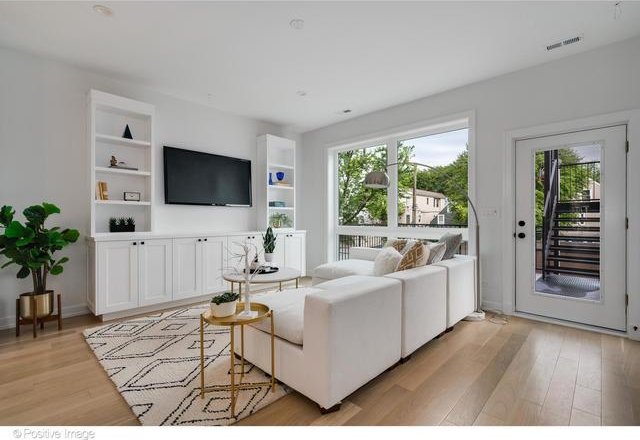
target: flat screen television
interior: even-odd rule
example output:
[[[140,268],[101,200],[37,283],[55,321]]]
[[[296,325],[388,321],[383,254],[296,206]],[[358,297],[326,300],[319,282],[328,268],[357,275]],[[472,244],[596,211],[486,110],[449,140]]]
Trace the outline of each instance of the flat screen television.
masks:
[[[237,158],[177,148],[164,145],[164,179],[165,203],[172,204],[227,206],[252,206],[251,161]]]

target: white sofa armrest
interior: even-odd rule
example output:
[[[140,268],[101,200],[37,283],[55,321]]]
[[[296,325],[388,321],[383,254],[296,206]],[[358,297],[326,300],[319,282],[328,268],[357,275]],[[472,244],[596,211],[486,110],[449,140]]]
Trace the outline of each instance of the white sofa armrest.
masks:
[[[374,261],[377,256],[382,249],[381,248],[359,247],[351,247],[349,250],[349,259],[356,259]]]
[[[309,378],[304,393],[323,408],[329,408],[400,360],[401,346],[401,306],[402,284],[397,280],[379,277],[350,276],[332,282],[331,287],[324,291],[310,294],[306,297],[304,311],[304,353],[306,372]]]
[[[453,258],[434,263],[434,265],[446,268],[447,272],[447,327],[451,327],[475,310],[476,286],[476,256],[456,255]]]

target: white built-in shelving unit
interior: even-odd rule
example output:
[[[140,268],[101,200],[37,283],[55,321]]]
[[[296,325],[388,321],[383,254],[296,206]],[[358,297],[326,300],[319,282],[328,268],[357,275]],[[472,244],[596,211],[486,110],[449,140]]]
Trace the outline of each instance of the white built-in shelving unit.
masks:
[[[109,218],[131,217],[135,219],[136,232],[151,232],[153,228],[153,174],[154,159],[153,138],[154,106],[149,104],[91,89],[88,101],[91,184],[90,193],[91,219],[90,234],[109,233]],[[96,186],[98,181],[107,182],[109,200],[99,200],[96,194]],[[138,170],[131,170],[119,168],[110,168],[111,156]],[[124,201],[124,192],[140,192],[140,201]],[[127,125],[129,126],[133,139],[122,138]]]
[[[296,141],[268,134],[258,137],[257,141],[258,155],[258,185],[257,192],[258,228],[265,229],[269,226],[273,226],[273,214],[285,214],[290,220],[292,224],[288,227],[275,228],[283,230],[296,230],[296,208],[295,204],[296,184],[295,166],[296,160]],[[277,173],[283,173],[284,177],[281,181],[277,178]],[[285,206],[270,206],[274,202],[279,202]],[[270,173],[272,183],[270,185]]]

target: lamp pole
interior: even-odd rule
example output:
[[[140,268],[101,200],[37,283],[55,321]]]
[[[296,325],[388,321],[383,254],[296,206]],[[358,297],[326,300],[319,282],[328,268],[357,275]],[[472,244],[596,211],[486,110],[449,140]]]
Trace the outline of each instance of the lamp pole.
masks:
[[[417,178],[418,164],[414,164],[413,182],[412,205],[412,223],[416,225],[417,213]]]

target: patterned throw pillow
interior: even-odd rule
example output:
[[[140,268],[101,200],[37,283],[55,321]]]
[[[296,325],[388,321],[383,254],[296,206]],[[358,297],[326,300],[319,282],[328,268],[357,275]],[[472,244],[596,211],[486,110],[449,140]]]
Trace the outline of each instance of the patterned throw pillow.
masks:
[[[443,260],[451,259],[459,248],[462,241],[462,234],[456,234],[446,233],[440,238],[438,242],[446,244],[446,250],[442,259]]]
[[[443,257],[446,251],[446,244],[438,242],[439,243],[431,243],[427,245],[430,252],[426,264],[428,265],[439,262],[439,261],[443,260]]]
[[[397,267],[396,266],[396,271],[400,271],[410,269],[417,267],[422,266],[426,264],[428,258],[428,254],[425,250],[424,245],[418,241],[414,241],[414,243],[404,254]]]
[[[407,243],[407,239],[390,239],[386,242],[385,247],[393,247],[396,251],[401,252],[405,247]]]

